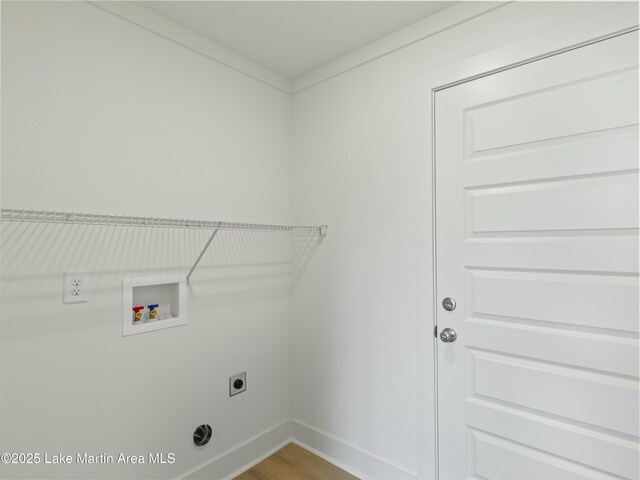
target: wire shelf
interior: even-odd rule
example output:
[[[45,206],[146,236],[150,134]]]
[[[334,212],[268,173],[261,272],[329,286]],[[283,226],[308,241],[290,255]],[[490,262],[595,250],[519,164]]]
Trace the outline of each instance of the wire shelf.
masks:
[[[106,214],[97,213],[68,212],[47,210],[9,209],[1,209],[0,222],[17,222],[67,224],[95,225],[102,226],[120,226],[166,228],[197,229],[213,230],[210,237],[189,271],[185,276],[188,284],[193,273],[217,234],[221,230],[268,231],[306,232],[307,236],[317,234],[320,242],[326,235],[327,225],[315,226],[300,226],[246,223],[172,218]]]
[[[0,221],[7,222],[50,223],[113,226],[195,229],[242,230],[285,231],[311,231],[315,230],[322,235],[326,226],[300,226],[269,224],[243,223],[234,222],[155,217],[93,213],[71,212],[44,210],[10,209],[1,209]]]

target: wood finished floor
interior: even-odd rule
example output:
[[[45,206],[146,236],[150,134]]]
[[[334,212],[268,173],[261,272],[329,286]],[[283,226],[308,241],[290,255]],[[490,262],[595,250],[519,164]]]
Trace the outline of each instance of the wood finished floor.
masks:
[[[354,476],[293,443],[290,443],[269,457],[234,479],[235,480],[359,480]]]

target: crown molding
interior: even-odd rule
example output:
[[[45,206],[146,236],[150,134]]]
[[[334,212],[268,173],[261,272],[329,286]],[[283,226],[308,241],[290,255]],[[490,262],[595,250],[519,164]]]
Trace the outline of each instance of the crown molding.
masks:
[[[457,3],[443,10],[360,48],[324,65],[296,77],[292,81],[292,93],[297,93],[329,79],[423,40],[455,26],[504,6],[512,2],[484,1],[467,1]]]
[[[184,47],[209,59],[286,93],[293,94],[425,39],[479,16],[511,3],[498,1],[473,1],[459,2],[445,9],[321,66],[292,79],[271,70],[260,64],[234,52],[195,32],[135,2],[129,1],[117,1],[89,0],[88,3]]]
[[[152,11],[137,3],[126,1],[89,1],[89,3],[112,14],[208,58],[209,59],[266,84],[276,88],[286,93],[292,93],[290,79],[271,70],[260,64],[238,54]]]

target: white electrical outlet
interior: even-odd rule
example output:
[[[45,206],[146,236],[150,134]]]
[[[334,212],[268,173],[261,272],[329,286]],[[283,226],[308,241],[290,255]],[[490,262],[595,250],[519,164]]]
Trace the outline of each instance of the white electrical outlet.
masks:
[[[88,291],[89,275],[87,272],[65,272],[63,276],[63,304],[80,303],[85,303],[89,301]]]

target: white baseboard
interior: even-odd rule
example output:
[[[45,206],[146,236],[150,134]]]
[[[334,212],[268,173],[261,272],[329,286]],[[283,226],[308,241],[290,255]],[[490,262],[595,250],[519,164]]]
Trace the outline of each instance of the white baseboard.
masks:
[[[299,420],[290,420],[257,435],[238,446],[225,452],[208,462],[179,477],[185,480],[230,480],[257,464],[287,444],[293,442],[362,480],[417,480],[417,475],[407,471],[334,436],[310,426]]]
[[[253,437],[240,445],[221,454],[212,460],[184,474],[179,478],[187,480],[205,479],[210,480],[230,480],[257,464],[287,444],[291,442],[291,422],[288,420],[272,428]]]
[[[293,442],[335,465],[362,480],[417,480],[417,475],[409,472],[357,447],[327,433],[318,430],[294,418],[291,422],[291,433]]]

